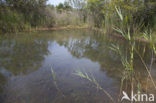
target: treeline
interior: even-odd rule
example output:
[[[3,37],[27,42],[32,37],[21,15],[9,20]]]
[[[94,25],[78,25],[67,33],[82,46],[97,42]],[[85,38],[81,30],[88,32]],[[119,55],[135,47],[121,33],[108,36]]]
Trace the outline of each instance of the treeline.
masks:
[[[156,1],[154,0],[67,0],[63,3],[61,3],[55,7],[55,6],[51,5],[47,5],[47,0],[0,0],[0,32],[12,32],[28,30],[31,28],[38,27],[51,27],[56,26],[77,25],[82,25],[86,24],[90,26],[95,27],[102,28],[110,32],[112,31],[112,27],[117,26],[117,27],[121,26],[118,15],[118,12],[121,12],[122,16],[124,17],[124,21],[126,21],[126,26],[127,24],[132,28],[136,29],[135,28],[139,27],[141,31],[141,29],[155,29],[156,27]]]
[[[46,1],[48,0],[0,0],[0,31],[3,32],[10,32],[23,31],[27,29],[30,29],[30,27],[34,27],[47,24],[47,25],[54,21],[49,18],[47,19],[48,15],[47,17],[45,10],[46,12]]]
[[[52,5],[47,4],[47,0],[0,0],[0,32],[15,32],[29,30],[32,28],[41,27],[50,27],[57,26],[76,25],[81,25],[83,20],[81,18],[81,14],[78,9],[74,9],[70,4],[70,1],[68,0],[64,3],[61,3],[57,6],[56,7]]]
[[[136,27],[139,27],[141,29],[155,29],[156,27],[156,1],[154,0],[88,0],[87,3],[87,8],[91,17],[92,21],[91,19],[92,24],[96,27],[103,27],[108,31],[112,30],[111,28],[114,26],[120,27],[121,25],[118,15],[119,14],[121,14],[125,22],[124,23],[128,24],[132,29],[130,30],[136,29]]]

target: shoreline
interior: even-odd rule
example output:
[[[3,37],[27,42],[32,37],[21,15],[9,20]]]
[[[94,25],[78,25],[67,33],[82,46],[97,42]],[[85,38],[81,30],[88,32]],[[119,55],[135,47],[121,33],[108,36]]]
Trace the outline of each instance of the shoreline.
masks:
[[[67,26],[61,26],[47,27],[42,27],[30,28],[29,30],[25,30],[17,32],[14,33],[26,32],[41,31],[51,31],[64,30],[79,29],[89,29],[101,32],[102,33],[105,35],[109,35],[108,36],[120,38],[124,40],[126,38],[122,37],[123,36],[118,33],[112,31],[110,34],[108,31],[108,33],[102,28],[90,27],[87,25],[77,26],[69,25]],[[148,43],[152,42],[144,39],[145,38],[140,38],[138,36],[135,40],[139,42]]]
[[[114,31],[110,32],[112,33],[107,32],[109,33],[105,32],[102,28],[98,28],[92,27],[94,28],[90,28],[92,29],[100,32],[105,34],[106,35],[113,37],[119,38],[125,40],[126,40],[121,34],[117,33]],[[145,43],[149,43],[152,42],[143,38],[136,37],[135,40],[136,41]],[[156,42],[156,41],[155,40],[155,42]]]
[[[60,30],[64,30],[77,29],[88,29],[90,27],[86,26],[59,26],[61,27],[57,26],[59,27],[55,26],[57,27],[51,27],[47,28],[49,27],[43,28],[45,27],[41,28],[43,27],[39,28],[41,27],[37,28],[33,28],[32,30],[29,31],[46,31],[50,30],[53,31]]]

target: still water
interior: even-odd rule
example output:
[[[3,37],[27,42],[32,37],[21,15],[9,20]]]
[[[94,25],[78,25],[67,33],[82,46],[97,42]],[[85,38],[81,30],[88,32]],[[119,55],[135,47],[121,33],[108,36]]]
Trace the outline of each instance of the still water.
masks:
[[[94,77],[101,87],[111,95],[116,103],[118,103],[122,98],[119,96],[121,88],[121,81],[123,77],[124,73],[124,69],[121,63],[120,58],[116,53],[109,48],[112,43],[117,43],[121,46],[123,51],[127,48],[126,43],[116,38],[111,37],[101,34],[96,31],[88,30],[63,30],[59,31],[47,31],[27,33],[12,34],[8,34],[1,36],[0,41],[0,103],[111,103],[110,98],[102,91],[97,89],[95,85],[89,81],[78,76],[74,74],[78,71],[89,74],[89,77]],[[136,86],[141,85],[141,91],[147,91],[156,95],[155,91],[152,84],[148,78],[147,72],[142,63],[137,60],[135,62],[135,69],[137,83],[133,84]],[[152,69],[152,76],[155,83],[156,80],[156,67],[154,62]],[[122,85],[122,89],[128,90],[130,84],[128,80]],[[54,82],[54,78],[53,80],[51,69],[55,72],[56,78],[57,88]],[[147,61],[147,67],[149,64]]]

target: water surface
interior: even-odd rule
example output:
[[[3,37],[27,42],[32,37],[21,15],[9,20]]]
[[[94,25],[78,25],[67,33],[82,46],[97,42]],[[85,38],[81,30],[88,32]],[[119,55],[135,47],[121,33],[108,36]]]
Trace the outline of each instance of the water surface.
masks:
[[[111,103],[110,98],[102,91],[97,89],[94,84],[85,79],[79,77],[75,75],[76,71],[80,71],[84,73],[87,73],[90,77],[94,77],[103,89],[107,91],[114,99],[117,103],[120,92],[121,84],[121,80],[123,77],[124,69],[120,61],[120,57],[114,52],[109,48],[112,43],[117,43],[121,46],[123,51],[127,49],[127,44],[123,41],[119,42],[119,39],[106,36],[95,31],[89,30],[63,30],[59,31],[47,31],[27,33],[9,34],[0,37],[0,103]],[[145,69],[141,63],[136,60],[135,65],[137,77],[143,89],[149,85],[152,87],[148,87],[148,92],[156,94],[153,90],[152,84],[149,80],[147,83],[147,73]],[[53,69],[56,74],[57,89],[52,76],[51,69]],[[155,83],[156,77],[155,72],[156,74],[155,63],[152,69],[152,75]],[[124,87],[125,89],[129,87],[130,83],[125,83]]]

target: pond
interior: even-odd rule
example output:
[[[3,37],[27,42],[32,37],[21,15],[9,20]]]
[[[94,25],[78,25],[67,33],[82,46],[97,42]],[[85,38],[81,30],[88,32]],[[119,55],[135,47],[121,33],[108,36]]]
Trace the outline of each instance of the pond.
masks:
[[[78,30],[71,30],[49,31],[41,31],[28,33],[8,34],[1,36],[0,41],[0,103],[110,103],[112,102],[108,96],[103,90],[110,94],[116,103],[120,101],[122,96],[121,88],[125,91],[130,95],[130,85],[129,80],[122,82],[125,72],[119,57],[115,52],[110,49],[111,43],[118,43],[122,48],[122,52],[126,51],[127,45],[125,42],[117,38],[105,35],[93,30],[80,29]],[[137,81],[133,84],[135,89],[135,86],[137,91],[140,85],[141,92],[145,92],[149,93],[156,94],[155,90],[152,83],[148,77],[148,74],[142,63],[140,62],[138,56],[135,61],[135,77]],[[95,84],[84,78],[79,77],[75,73],[80,70],[82,73],[86,73],[90,78],[95,78],[96,82],[104,89],[102,90],[98,89]],[[154,62],[151,70],[151,74],[155,83],[156,80],[156,66]],[[52,69],[56,75],[56,79],[55,81],[52,75]],[[146,53],[147,61],[148,59],[149,55]],[[147,62],[148,67],[151,63]],[[123,103],[129,103],[127,100]]]

